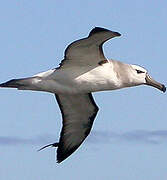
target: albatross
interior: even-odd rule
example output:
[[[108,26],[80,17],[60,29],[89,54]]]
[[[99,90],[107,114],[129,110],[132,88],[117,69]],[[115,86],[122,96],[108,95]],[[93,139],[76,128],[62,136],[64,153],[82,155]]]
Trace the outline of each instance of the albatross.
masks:
[[[92,92],[112,90],[142,85],[146,85],[151,86],[165,92],[166,86],[156,81],[150,76],[145,68],[137,65],[128,64],[118,61],[112,59],[108,60],[104,55],[102,47],[106,41],[112,38],[121,36],[121,34],[101,27],[95,27],[89,33],[88,37],[75,41],[66,48],[64,58],[61,62],[59,67],[43,72],[27,78],[13,79],[1,84],[0,85],[1,88],[16,88],[19,90],[28,90],[49,92],[54,94],[60,108],[62,116],[63,124],[59,140],[59,142],[53,143],[43,147],[42,149],[49,146],[57,147],[57,162],[60,163],[72,154],[83,142],[89,134],[98,111],[98,107],[93,99]]]

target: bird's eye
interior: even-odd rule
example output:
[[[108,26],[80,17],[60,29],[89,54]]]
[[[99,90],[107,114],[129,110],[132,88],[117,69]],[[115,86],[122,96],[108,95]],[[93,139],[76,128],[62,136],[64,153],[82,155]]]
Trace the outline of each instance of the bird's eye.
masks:
[[[139,70],[136,69],[136,71],[138,74],[143,73],[145,73],[143,71]]]

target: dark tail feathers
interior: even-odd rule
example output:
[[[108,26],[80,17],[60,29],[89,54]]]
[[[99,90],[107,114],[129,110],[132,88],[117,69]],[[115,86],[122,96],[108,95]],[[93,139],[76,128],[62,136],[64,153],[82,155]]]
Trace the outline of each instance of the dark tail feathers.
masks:
[[[10,80],[4,83],[0,84],[0,87],[12,88],[16,88],[20,89],[24,88],[23,89],[30,86],[32,83],[32,79],[33,81],[34,77],[30,77],[30,78],[14,79]]]

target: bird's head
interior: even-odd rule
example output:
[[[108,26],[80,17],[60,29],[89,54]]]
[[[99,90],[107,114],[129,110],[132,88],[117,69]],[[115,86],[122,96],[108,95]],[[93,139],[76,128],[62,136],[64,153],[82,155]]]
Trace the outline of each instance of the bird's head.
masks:
[[[147,70],[142,67],[141,67],[137,65],[129,65],[131,66],[132,76],[134,76],[130,78],[132,78],[134,83],[137,85],[142,85],[142,84],[151,86],[156,88],[164,92],[166,91],[166,89],[165,85],[160,83],[156,81],[148,74]]]

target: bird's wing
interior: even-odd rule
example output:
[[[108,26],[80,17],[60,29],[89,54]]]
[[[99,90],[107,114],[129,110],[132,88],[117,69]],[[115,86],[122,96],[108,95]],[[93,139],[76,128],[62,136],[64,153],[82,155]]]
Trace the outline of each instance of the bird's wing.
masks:
[[[58,145],[57,154],[57,162],[59,163],[61,162],[73,153],[82,143],[88,135],[90,132],[95,117],[98,111],[98,107],[95,103],[91,93],[87,94],[71,95],[59,95],[55,94],[58,103],[62,114],[63,121],[63,125]]]
[[[72,43],[66,48],[65,52],[65,56],[60,65],[61,68],[65,67],[78,66],[97,66],[100,61],[102,61],[106,60],[105,56],[104,55],[102,47],[103,43],[112,38],[121,35],[120,33],[111,31],[103,28],[97,27],[93,29],[92,29],[87,38],[84,38],[76,41]]]

